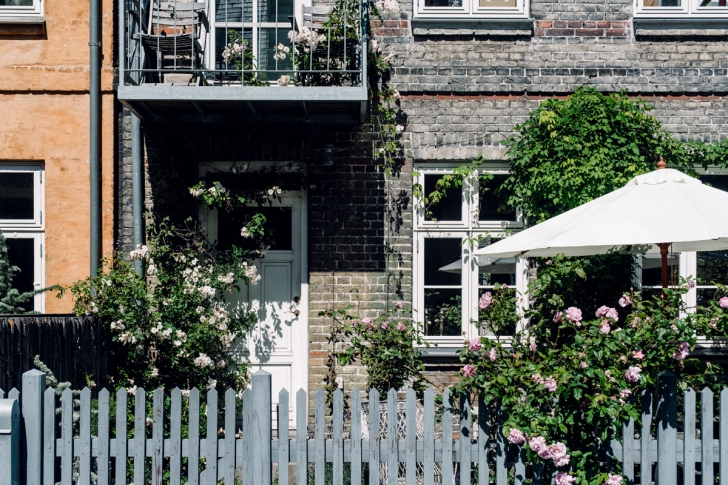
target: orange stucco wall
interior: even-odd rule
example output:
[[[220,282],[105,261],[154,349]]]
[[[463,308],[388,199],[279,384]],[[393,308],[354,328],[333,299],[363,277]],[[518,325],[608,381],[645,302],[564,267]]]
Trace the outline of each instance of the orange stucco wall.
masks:
[[[0,144],[0,161],[44,161],[45,284],[68,284],[89,276],[89,222],[90,218],[89,159],[89,0],[48,0],[45,6],[45,32],[19,35],[12,25],[0,25]],[[114,164],[114,95],[112,90],[113,20],[113,1],[103,0],[101,4],[102,14],[102,69],[101,148],[103,255],[110,255],[113,244],[114,211],[113,198]],[[44,309],[48,313],[69,312],[73,304],[69,295],[60,301],[48,293]]]

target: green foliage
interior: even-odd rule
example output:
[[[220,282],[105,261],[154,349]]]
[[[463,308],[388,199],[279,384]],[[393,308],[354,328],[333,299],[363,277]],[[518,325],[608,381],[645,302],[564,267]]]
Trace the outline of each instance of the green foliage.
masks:
[[[245,84],[253,86],[262,86],[263,83],[258,73],[253,71],[256,65],[254,53],[247,40],[244,40],[241,33],[234,29],[228,30],[228,43],[224,48],[222,54],[222,58],[226,65],[226,69],[235,69],[245,74],[237,75],[238,80],[245,81]]]
[[[14,277],[22,270],[16,266],[10,264],[6,239],[0,230],[0,314],[34,314],[39,312],[27,310],[28,306],[32,306],[33,297],[47,291],[54,290],[59,292],[59,297],[62,296],[63,288],[58,285],[54,285],[44,288],[28,292],[21,293],[12,286]]]
[[[538,277],[528,287],[530,306],[522,317],[528,322],[527,328],[510,339],[504,329],[521,316],[516,312],[513,292],[498,286],[489,297],[481,298],[481,326],[484,332],[495,335],[495,339],[478,338],[466,343],[460,354],[464,377],[460,385],[462,391],[481,393],[487,402],[498,402],[507,417],[503,432],[513,442],[540,437],[548,444],[564,443],[570,461],[557,464],[545,451],[540,458],[529,443],[525,445],[529,459],[546,465],[545,477],[553,471],[571,473],[579,484],[600,483],[607,478],[606,469],[618,463],[606,464],[602,444],[620,436],[622,420],[629,417],[640,420],[639,399],[634,399],[644,389],[653,390],[659,373],[668,371],[678,375],[681,387],[691,386],[698,389],[715,382],[714,377],[722,372],[718,366],[703,363],[690,356],[698,335],[712,337],[725,335],[728,325],[728,310],[720,307],[719,298],[727,294],[727,289],[721,286],[709,306],[687,312],[682,299],[688,288],[686,284],[666,292],[666,298],[641,299],[639,294],[627,293],[618,301],[604,299],[601,307],[578,308],[570,305],[586,275],[582,262],[558,257],[543,266]]]

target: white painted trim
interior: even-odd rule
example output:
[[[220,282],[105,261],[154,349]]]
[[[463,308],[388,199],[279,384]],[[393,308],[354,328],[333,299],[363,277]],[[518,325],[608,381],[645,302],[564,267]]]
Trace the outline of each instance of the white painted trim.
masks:
[[[413,0],[413,18],[470,19],[523,19],[528,18],[530,11],[530,0],[517,0],[521,5],[517,7],[509,8],[505,7],[501,8],[481,8],[479,5],[479,0],[463,0],[463,5],[460,7],[425,7],[425,0]]]
[[[44,4],[43,0],[33,0],[33,6],[0,6],[0,18],[4,19],[9,18],[18,18],[20,19],[32,17],[44,17]]]

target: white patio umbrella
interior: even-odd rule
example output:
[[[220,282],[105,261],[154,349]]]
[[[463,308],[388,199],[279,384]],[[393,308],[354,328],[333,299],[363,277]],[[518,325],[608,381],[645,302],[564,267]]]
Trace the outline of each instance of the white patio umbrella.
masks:
[[[667,287],[667,256],[670,245],[673,252],[723,250],[728,249],[728,193],[702,184],[699,180],[672,169],[665,169],[662,159],[658,170],[635,177],[624,187],[498,242],[475,251],[476,262],[480,264],[494,257],[518,257],[523,256],[546,257],[561,254],[568,256],[586,256],[618,251],[631,253],[660,252],[662,259],[662,285]]]

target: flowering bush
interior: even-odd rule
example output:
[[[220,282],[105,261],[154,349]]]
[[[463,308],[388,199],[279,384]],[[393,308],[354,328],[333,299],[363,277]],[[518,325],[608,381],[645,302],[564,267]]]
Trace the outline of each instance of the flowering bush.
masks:
[[[424,367],[420,353],[416,345],[424,345],[422,337],[410,315],[404,312],[402,302],[396,302],[394,312],[382,314],[375,318],[353,316],[349,312],[349,308],[338,310],[329,310],[320,314],[333,318],[338,325],[334,337],[334,347],[338,341],[344,340],[344,350],[335,353],[339,363],[344,366],[352,364],[359,359],[366,368],[368,374],[367,383],[368,389],[377,389],[383,396],[391,389],[401,389],[406,382],[411,382],[412,387],[419,392],[424,391],[426,381],[423,375]]]
[[[189,388],[240,387],[246,380],[248,367],[243,363],[230,361],[227,352],[234,338],[244,336],[246,330],[257,321],[255,315],[231,309],[223,297],[237,290],[240,281],[256,283],[259,278],[255,266],[227,255],[213,251],[192,232],[178,230],[163,223],[151,229],[149,243],[130,252],[130,258],[144,262],[146,276],[138,275],[120,254],[113,261],[106,261],[93,283],[89,279],[75,283],[71,288],[75,301],[74,311],[78,314],[97,315],[113,332],[111,353],[116,364],[115,385],[126,387],[132,393],[139,387],[150,389],[156,386]],[[170,244],[182,240],[187,244]]]
[[[600,444],[620,436],[620,423],[624,418],[639,418],[639,400],[633,399],[644,389],[653,388],[660,372],[669,371],[679,376],[682,386],[702,387],[720,370],[717,366],[703,363],[690,356],[698,335],[713,336],[728,328],[728,296],[717,299],[706,308],[685,312],[682,296],[687,290],[687,284],[666,292],[666,299],[640,300],[639,294],[629,293],[598,308],[578,308],[563,297],[565,280],[581,280],[583,271],[578,262],[555,258],[546,265],[528,290],[531,307],[523,317],[529,322],[527,329],[506,340],[501,330],[517,316],[514,293],[500,286],[480,301],[489,304],[480,306],[487,332],[495,334],[496,339],[478,338],[466,343],[459,355],[463,363],[461,389],[481,393],[488,404],[497,401],[507,417],[503,432],[510,443],[524,445],[531,460],[542,461],[546,466],[546,477],[555,470],[558,484],[619,483],[622,476],[607,474]],[[499,303],[509,302],[510,316]],[[721,287],[718,297],[726,292]]]
[[[221,56],[225,65],[225,69],[229,70],[234,69],[242,73],[236,79],[244,80],[246,84],[256,86],[263,85],[254,69],[256,69],[255,64],[255,57],[248,41],[243,39],[241,33],[234,29],[228,31],[228,43],[223,49]]]

